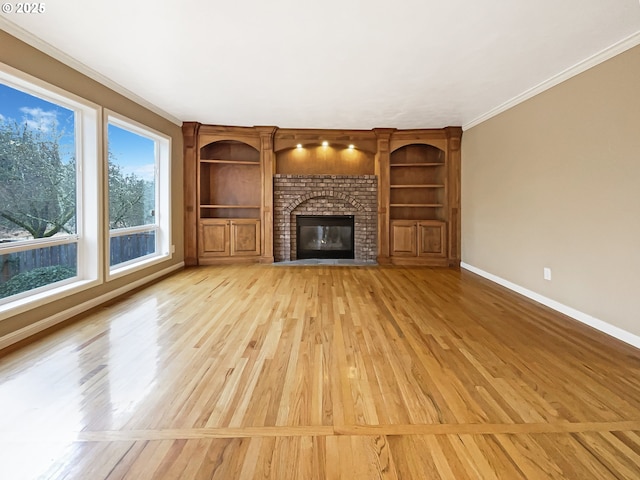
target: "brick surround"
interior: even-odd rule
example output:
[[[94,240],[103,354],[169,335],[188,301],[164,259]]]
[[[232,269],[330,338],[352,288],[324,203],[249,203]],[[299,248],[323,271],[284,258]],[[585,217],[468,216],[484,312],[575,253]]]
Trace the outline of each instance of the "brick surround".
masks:
[[[375,263],[377,251],[377,177],[373,175],[347,176],[339,175],[288,175],[276,174],[274,178],[274,256],[276,261],[296,260],[296,215],[354,215],[354,238],[355,260]]]

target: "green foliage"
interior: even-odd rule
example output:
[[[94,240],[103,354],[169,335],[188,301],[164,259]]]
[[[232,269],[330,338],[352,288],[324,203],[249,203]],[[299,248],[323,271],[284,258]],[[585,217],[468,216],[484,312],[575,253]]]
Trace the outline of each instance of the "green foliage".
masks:
[[[27,231],[34,238],[46,238],[62,232],[72,233],[74,229],[76,205],[76,188],[75,161],[62,162],[59,141],[61,134],[55,130],[47,132],[16,123],[1,122],[0,127],[0,217],[4,226],[17,226]]]
[[[25,272],[19,274],[13,277],[8,281],[0,285],[0,298],[3,298],[57,282],[72,277],[76,275],[75,269],[67,266],[50,266],[38,268]]]
[[[153,220],[148,218],[149,213],[146,207],[149,203],[148,199],[149,193],[153,194],[153,184],[142,179],[133,174],[125,175],[111,152],[109,152],[109,225],[111,229],[123,228],[142,225],[149,223],[153,223]]]
[[[46,238],[61,233],[75,233],[76,193],[76,167],[74,157],[69,161],[62,161],[59,141],[62,135],[54,129],[47,131],[31,128],[26,124],[0,122],[0,226],[8,230],[19,228],[26,231],[34,238]],[[154,185],[132,174],[124,174],[113,155],[109,152],[108,180],[109,184],[109,225],[112,229],[129,227],[153,223]]]

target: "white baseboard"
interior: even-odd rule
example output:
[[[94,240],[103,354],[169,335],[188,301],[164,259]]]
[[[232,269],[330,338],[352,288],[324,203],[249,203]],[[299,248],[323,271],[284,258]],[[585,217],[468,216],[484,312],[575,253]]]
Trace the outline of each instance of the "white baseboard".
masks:
[[[12,332],[0,338],[0,350],[51,327],[88,310],[113,299],[127,292],[139,287],[156,279],[180,269],[184,268],[184,261],[166,268],[153,274],[85,302],[29,325],[14,332]]]
[[[461,262],[460,266],[463,268],[535,301],[594,328],[602,332],[640,349],[640,337],[585,313],[534,292],[495,275],[468,264]]]

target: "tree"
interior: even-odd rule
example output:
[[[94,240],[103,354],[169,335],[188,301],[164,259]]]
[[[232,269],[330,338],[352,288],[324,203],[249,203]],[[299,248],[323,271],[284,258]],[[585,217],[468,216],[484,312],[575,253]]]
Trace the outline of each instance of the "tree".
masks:
[[[151,182],[147,182],[133,174],[125,175],[118,164],[116,157],[109,151],[109,165],[108,169],[109,179],[109,225],[111,229],[122,228],[143,225],[150,222],[147,221],[148,212],[145,207],[148,202],[148,194],[149,190],[154,191]]]
[[[46,238],[61,232],[74,233],[75,229],[76,197],[76,179],[75,158],[63,162],[60,155],[60,139],[62,135],[53,127],[52,131],[46,132],[41,129],[34,129],[25,124],[0,122],[0,216],[4,221],[24,229],[34,238]]]
[[[75,233],[76,207],[76,163],[74,158],[63,161],[60,154],[62,134],[55,129],[55,125],[48,131],[31,128],[26,122],[24,125],[0,121],[0,225],[14,229],[18,227],[25,230],[34,238],[46,238],[61,233]],[[109,193],[109,225],[111,229],[131,227],[153,222],[153,183],[144,180],[133,174],[124,174],[114,155],[109,151],[108,173]]]

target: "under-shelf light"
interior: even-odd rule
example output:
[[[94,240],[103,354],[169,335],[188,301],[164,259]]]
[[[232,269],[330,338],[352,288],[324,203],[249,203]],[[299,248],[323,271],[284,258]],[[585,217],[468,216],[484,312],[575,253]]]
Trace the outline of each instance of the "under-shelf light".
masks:
[[[354,144],[350,144],[349,146],[348,144],[348,148],[351,150],[352,150],[356,147],[355,146]]]
[[[298,144],[297,143],[296,148],[301,149],[302,148],[302,144]]]
[[[329,142],[327,141],[323,141],[322,144],[323,147],[325,147],[329,146]]]

